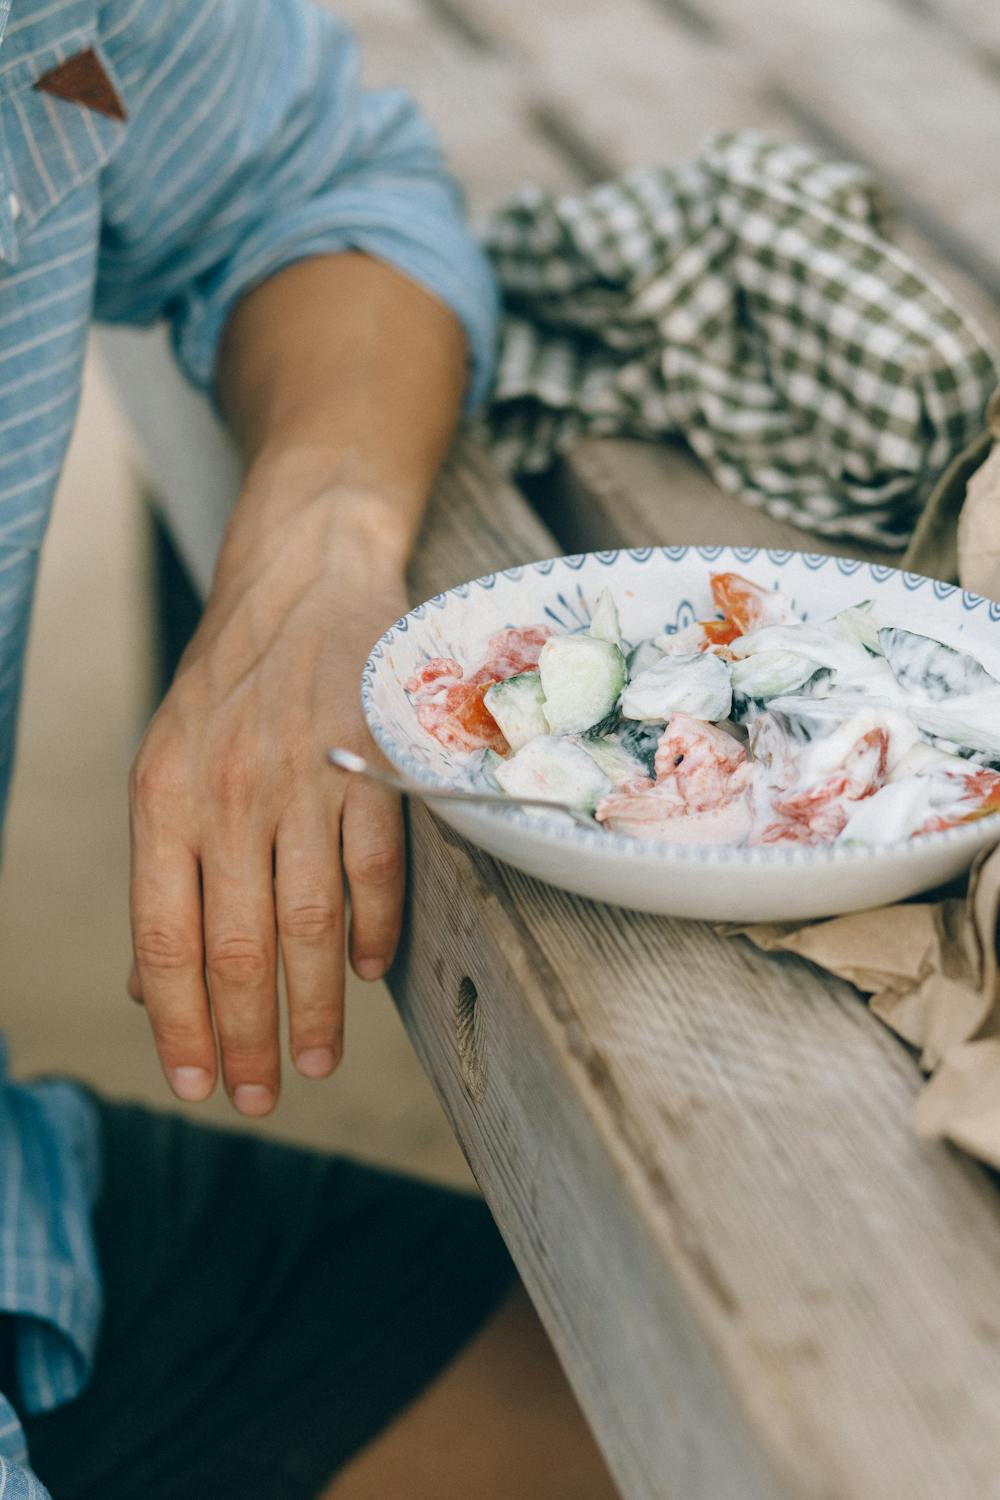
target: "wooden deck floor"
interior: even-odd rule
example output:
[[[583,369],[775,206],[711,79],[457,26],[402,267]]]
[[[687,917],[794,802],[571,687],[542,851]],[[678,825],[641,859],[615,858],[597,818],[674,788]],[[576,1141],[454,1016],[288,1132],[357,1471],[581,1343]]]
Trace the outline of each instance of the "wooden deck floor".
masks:
[[[366,77],[375,84],[403,84],[415,94],[437,127],[478,222],[526,180],[569,192],[640,163],[676,160],[694,152],[712,131],[752,126],[866,163],[875,171],[899,213],[899,240],[966,305],[1000,346],[1000,12],[974,0],[612,0],[345,0],[337,8],[356,28],[364,46]],[[681,484],[697,499],[709,486],[701,472],[668,447],[584,443],[562,475],[578,499],[591,495],[599,511],[626,474],[630,491]],[[579,504],[572,535],[555,534],[571,548],[648,540],[649,512],[623,498],[623,525],[615,535],[579,529]]]

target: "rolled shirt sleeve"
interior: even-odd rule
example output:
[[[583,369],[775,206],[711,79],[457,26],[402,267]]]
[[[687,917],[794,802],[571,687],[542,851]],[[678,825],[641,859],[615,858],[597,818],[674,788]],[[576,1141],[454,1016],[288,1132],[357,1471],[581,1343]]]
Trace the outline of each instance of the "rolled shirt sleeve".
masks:
[[[221,333],[238,299],[268,276],[302,258],[354,249],[394,267],[452,309],[465,328],[470,360],[467,410],[479,405],[491,381],[498,297],[489,265],[465,224],[459,190],[447,172],[434,134],[406,93],[365,91],[360,85],[357,47],[348,29],[310,0],[155,0],[152,8],[120,0],[133,19],[108,26],[106,47],[130,116],[123,143],[104,174],[96,315],[104,321],[144,324],[168,318],[181,365],[198,388],[211,389]]]

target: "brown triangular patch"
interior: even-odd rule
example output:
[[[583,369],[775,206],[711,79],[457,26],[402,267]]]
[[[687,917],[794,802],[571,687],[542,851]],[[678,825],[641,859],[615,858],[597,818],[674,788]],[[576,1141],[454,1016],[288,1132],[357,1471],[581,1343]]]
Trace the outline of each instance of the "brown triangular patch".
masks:
[[[35,82],[34,88],[121,121],[126,120],[126,111],[96,52],[88,48],[70,58],[45,74]]]

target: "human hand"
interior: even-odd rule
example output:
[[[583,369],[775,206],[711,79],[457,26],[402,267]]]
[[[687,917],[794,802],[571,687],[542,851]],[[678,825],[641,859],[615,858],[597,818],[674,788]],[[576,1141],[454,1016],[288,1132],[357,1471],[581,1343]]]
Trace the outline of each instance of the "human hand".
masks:
[[[162,1066],[174,1092],[183,1100],[201,1100],[213,1091],[220,1063],[226,1090],[241,1113],[260,1116],[273,1108],[280,1087],[276,958],[280,950],[287,988],[289,1049],[300,1072],[315,1079],[331,1073],[343,1050],[344,874],[351,891],[350,958],[360,978],[377,979],[389,966],[398,939],[404,869],[402,820],[396,796],[375,784],[331,775],[324,753],[334,743],[376,756],[358,701],[360,669],[374,640],[407,607],[401,564],[364,526],[355,526],[352,507],[320,495],[259,545],[235,541],[225,553],[205,617],[140,748],[131,778],[133,968],[128,990],[147,1008]]]

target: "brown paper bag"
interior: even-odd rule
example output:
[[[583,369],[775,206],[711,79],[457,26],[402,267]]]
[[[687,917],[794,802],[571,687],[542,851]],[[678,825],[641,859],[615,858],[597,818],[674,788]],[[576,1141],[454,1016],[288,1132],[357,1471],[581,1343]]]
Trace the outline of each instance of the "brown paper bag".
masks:
[[[1000,1167],[1000,994],[998,990],[997,926],[1000,915],[1000,847],[980,857],[970,873],[965,895],[905,903],[804,925],[772,924],[727,929],[730,933],[741,932],[762,949],[792,951],[843,978],[871,997],[871,1009],[920,1054],[922,1068],[935,1075],[916,1103],[915,1126],[923,1134],[947,1139]]]
[[[997,920],[1000,914],[1000,847],[979,857],[959,891],[816,922],[727,927],[729,934],[741,933],[758,947],[795,953],[844,979],[870,997],[871,1010],[921,1055],[921,1067],[932,1077],[916,1102],[915,1126],[921,1135],[945,1140],[1000,1168],[1000,985],[997,976]],[[1000,394],[991,401],[987,430],[955,461],[935,487],[901,566],[1000,600]]]
[[[932,1077],[916,1102],[914,1124],[922,1135],[945,1139],[1000,1168],[1000,995],[998,991],[997,926],[1000,909],[1000,847],[978,860],[963,892],[802,925],[774,924],[738,929],[763,949],[794,952],[844,979],[869,996],[872,1011],[920,1054],[921,1065]],[[948,469],[930,498],[901,566],[1000,600],[1000,444],[1000,390],[989,404],[988,428]]]
[[[941,970],[893,1007],[877,996],[871,1002],[882,1018],[923,1049],[923,1065],[936,1071],[916,1103],[914,1123],[921,1135],[944,1138],[1000,1169],[1000,999],[997,995],[997,902],[992,880],[996,854],[971,875],[969,895],[952,942],[941,952],[966,957],[970,933],[974,933],[981,960],[974,996],[967,982],[957,984]],[[1000,391],[996,392],[988,409],[988,431],[955,462],[936,490],[904,562],[908,568],[961,583],[965,589],[1000,600],[1000,445]],[[914,1009],[920,1011],[917,1025],[906,1030]],[[955,1041],[963,1031],[970,1040]]]
[[[962,587],[991,599],[1000,599],[1000,447],[994,446],[977,469],[968,478],[964,502],[960,509],[957,528],[958,572]],[[990,403],[988,418],[991,438],[1000,438],[1000,391]]]

